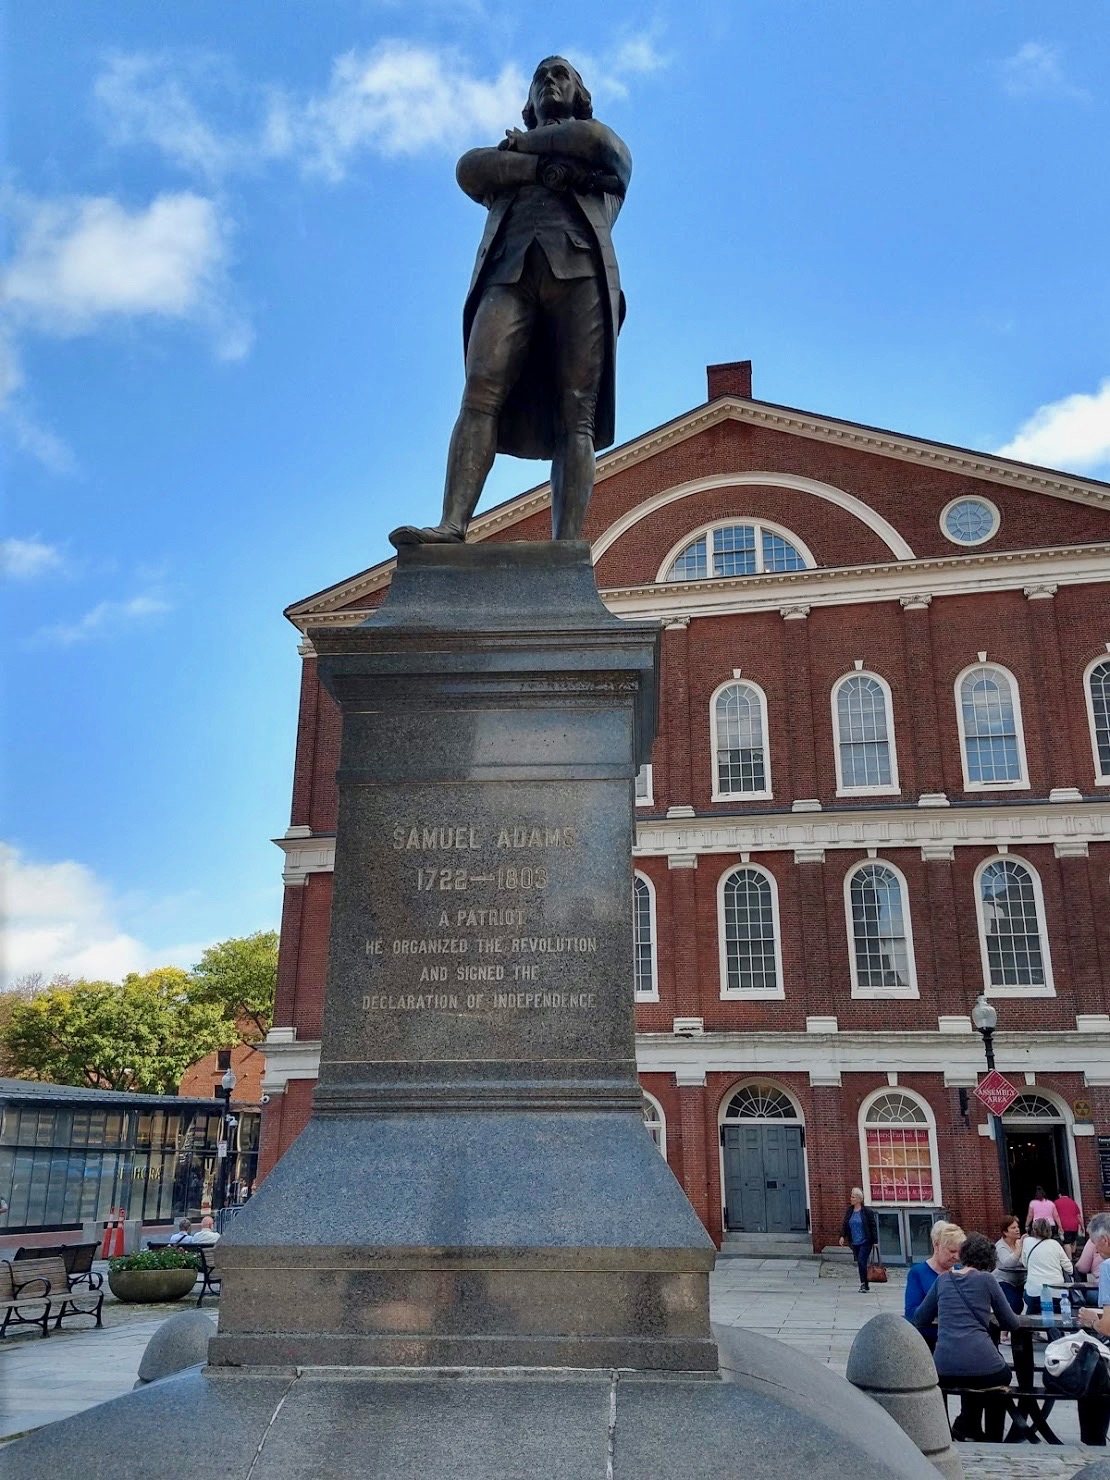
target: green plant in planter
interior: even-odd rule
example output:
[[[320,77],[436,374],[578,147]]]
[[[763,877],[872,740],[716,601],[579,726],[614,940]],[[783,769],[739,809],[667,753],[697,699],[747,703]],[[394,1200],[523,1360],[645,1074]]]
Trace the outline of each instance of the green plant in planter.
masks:
[[[112,1274],[144,1270],[200,1269],[200,1261],[197,1256],[174,1248],[168,1248],[161,1250],[148,1250],[129,1255],[115,1257],[109,1260],[109,1270]]]

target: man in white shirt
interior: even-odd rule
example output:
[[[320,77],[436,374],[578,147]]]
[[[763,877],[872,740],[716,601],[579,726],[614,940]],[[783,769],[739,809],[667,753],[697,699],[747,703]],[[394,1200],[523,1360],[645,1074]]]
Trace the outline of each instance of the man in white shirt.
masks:
[[[191,1235],[185,1242],[189,1245],[196,1246],[209,1246],[214,1245],[220,1240],[220,1234],[216,1231],[213,1218],[206,1214],[201,1220],[201,1225],[199,1230]]]

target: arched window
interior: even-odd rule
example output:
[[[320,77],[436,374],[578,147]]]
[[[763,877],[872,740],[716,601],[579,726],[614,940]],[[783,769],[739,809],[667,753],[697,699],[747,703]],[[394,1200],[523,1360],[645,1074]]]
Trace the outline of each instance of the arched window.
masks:
[[[985,984],[988,990],[1030,991],[1042,995],[1051,995],[1053,991],[1050,961],[1039,878],[1029,865],[1011,856],[992,859],[981,866],[976,881]]]
[[[867,862],[855,867],[846,877],[845,890],[853,996],[914,996],[917,992],[914,956],[905,879],[897,870],[885,863]]]
[[[833,718],[835,734],[838,792],[890,793],[898,790],[897,766],[893,738],[892,702],[889,687],[876,675],[861,672],[852,674],[840,681],[833,692]]]
[[[1004,1119],[1029,1119],[1062,1122],[1065,1118],[1059,1108],[1044,1096],[1033,1093],[1023,1093],[1018,1095],[1004,1113]]]
[[[957,681],[957,706],[963,753],[965,784],[968,789],[986,789],[1027,786],[1018,687],[1011,674],[997,665],[980,664],[965,671]]]
[[[642,1090],[642,1111],[644,1123],[661,1155],[666,1159],[666,1126],[665,1115],[659,1102],[652,1096]]]
[[[644,1000],[658,1000],[658,993],[656,949],[655,901],[653,886],[643,874],[636,873],[633,880],[634,932],[634,990],[636,998]]]
[[[775,527],[761,523],[727,523],[708,528],[692,539],[671,558],[661,578],[665,581],[685,581],[719,577],[730,577],[801,570],[814,565],[812,557],[797,538]]]
[[[723,1119],[728,1120],[748,1119],[771,1120],[797,1120],[801,1118],[797,1107],[789,1096],[777,1086],[771,1083],[756,1081],[743,1086],[730,1100],[725,1109]]]
[[[930,1112],[918,1098],[906,1092],[894,1089],[871,1096],[860,1109],[860,1126],[865,1184],[869,1203],[882,1205],[937,1205],[940,1201],[934,1120]]]
[[[745,866],[724,874],[719,887],[719,907],[722,997],[732,995],[760,998],[778,998],[783,996],[776,887],[771,875],[756,866]]]
[[[1096,661],[1088,668],[1086,679],[1088,710],[1095,764],[1096,783],[1102,785],[1110,785],[1110,657]]]
[[[762,690],[750,682],[730,682],[721,687],[714,695],[711,712],[714,754],[715,799],[739,796],[771,796],[771,784],[768,748],[766,742],[766,700]]]

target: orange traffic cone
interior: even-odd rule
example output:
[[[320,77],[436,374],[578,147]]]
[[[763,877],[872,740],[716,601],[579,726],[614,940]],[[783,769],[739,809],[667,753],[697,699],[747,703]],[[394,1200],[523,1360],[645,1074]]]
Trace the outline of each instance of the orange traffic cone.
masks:
[[[125,1228],[124,1230],[125,1214],[125,1209],[121,1207],[118,1211],[118,1220],[115,1233],[113,1252],[114,1257],[123,1256],[124,1252]]]
[[[110,1257],[113,1230],[115,1218],[115,1208],[110,1209],[103,1237],[101,1248],[101,1258],[104,1259]]]

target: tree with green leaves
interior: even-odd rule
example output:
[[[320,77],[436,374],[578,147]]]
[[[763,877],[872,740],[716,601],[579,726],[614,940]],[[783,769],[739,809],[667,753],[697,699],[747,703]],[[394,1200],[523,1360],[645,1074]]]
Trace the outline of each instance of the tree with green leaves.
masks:
[[[228,939],[207,949],[193,970],[189,994],[192,1001],[219,1006],[227,1018],[238,1026],[238,1037],[245,1041],[255,1041],[264,1037],[272,1020],[277,969],[278,935],[277,931],[260,931],[245,937]]]
[[[185,1070],[199,1058],[235,1039],[234,1029],[221,1005],[193,998],[190,976],[177,968],[162,968],[143,975],[130,973],[121,984],[83,980],[51,987],[11,1006],[6,1027],[0,1028],[0,1046],[9,1065],[22,1077],[105,1089],[174,1094]]]

